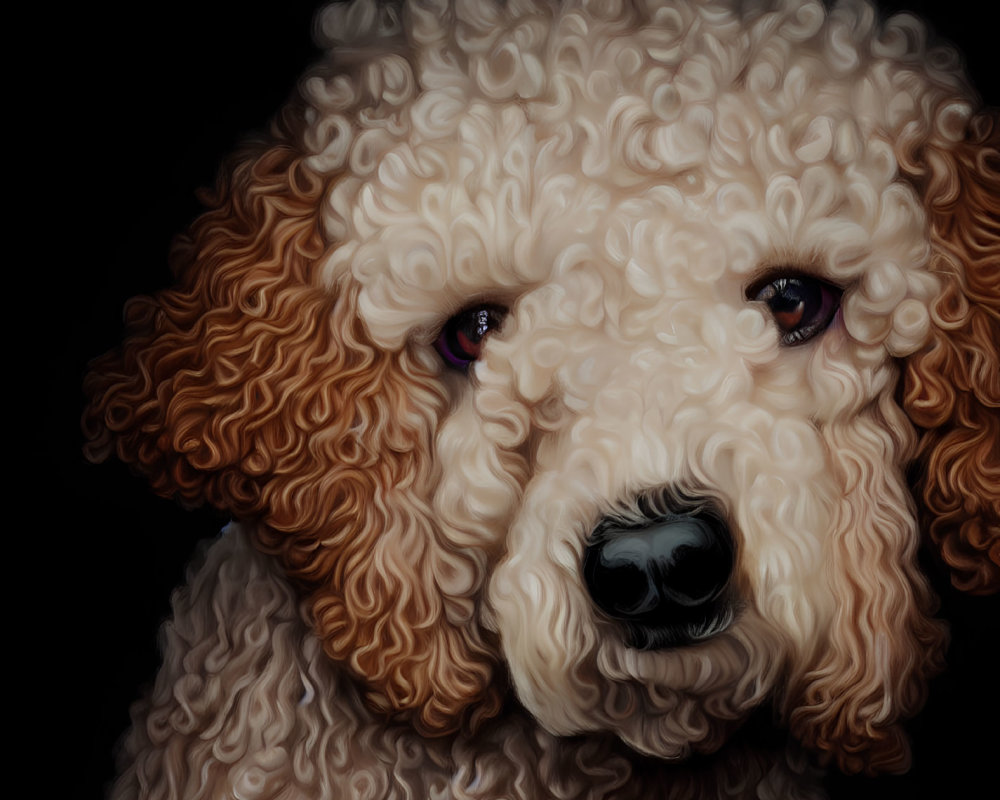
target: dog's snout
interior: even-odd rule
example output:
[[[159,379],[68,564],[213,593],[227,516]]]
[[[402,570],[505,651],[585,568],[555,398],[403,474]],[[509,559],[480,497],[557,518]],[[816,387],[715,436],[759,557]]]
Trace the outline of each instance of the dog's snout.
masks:
[[[656,649],[684,644],[703,638],[723,628],[732,615],[726,591],[733,568],[733,545],[726,524],[711,512],[688,515],[665,515],[640,526],[624,525],[607,519],[599,525],[584,557],[584,578],[593,601],[607,615],[624,624],[631,646],[643,649]]]

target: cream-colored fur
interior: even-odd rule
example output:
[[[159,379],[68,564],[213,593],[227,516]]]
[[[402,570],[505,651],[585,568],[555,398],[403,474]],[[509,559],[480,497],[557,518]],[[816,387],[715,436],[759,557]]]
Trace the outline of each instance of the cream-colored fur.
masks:
[[[927,48],[921,24],[906,15],[882,24],[866,2],[630,2],[412,1],[400,9],[360,0],[326,9],[318,27],[330,55],[301,82],[301,101],[285,112],[275,136],[295,164],[272,169],[268,193],[250,171],[231,192],[246,204],[265,228],[218,243],[207,222],[182,274],[191,321],[165,328],[152,313],[150,341],[195,343],[162,382],[149,366],[156,402],[106,412],[110,430],[169,431],[136,457],[161,490],[218,504],[253,522],[232,526],[178,598],[157,689],[138,713],[117,797],[579,798],[702,795],[661,764],[717,750],[752,711],[769,705],[807,749],[849,771],[906,768],[907,752],[899,721],[919,710],[943,640],[928,583],[918,569],[919,521],[905,470],[917,454],[919,433],[899,401],[902,360],[924,351],[943,322],[940,300],[964,280],[942,267],[929,178],[965,143],[977,108],[951,51]],[[580,568],[595,525],[605,517],[635,518],[637,499],[666,493],[700,497],[722,511],[736,546],[734,613],[701,641],[678,648],[638,650],[591,600]],[[771,312],[747,290],[773,271],[811,274],[844,291],[841,307],[825,330],[802,344],[783,343]],[[444,367],[433,343],[450,316],[480,302],[509,309],[467,373]],[[753,769],[763,796],[812,796],[811,771],[795,760]],[[142,416],[164,401],[177,423]]]

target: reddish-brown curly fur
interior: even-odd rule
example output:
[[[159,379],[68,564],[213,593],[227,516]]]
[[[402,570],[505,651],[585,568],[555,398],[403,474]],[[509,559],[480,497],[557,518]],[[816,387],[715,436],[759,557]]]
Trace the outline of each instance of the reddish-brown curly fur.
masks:
[[[307,169],[296,149],[280,139],[277,145],[243,154],[219,183],[213,209],[199,219],[177,249],[178,288],[133,301],[127,309],[128,338],[122,349],[95,362],[85,390],[94,401],[85,416],[90,458],[99,459],[114,453],[146,474],[158,492],[194,504],[207,502],[240,518],[260,520],[259,546],[276,555],[309,597],[317,631],[330,657],[347,663],[368,688],[368,700],[375,710],[409,719],[424,735],[451,732],[470,717],[494,714],[500,703],[491,682],[495,659],[471,619],[474,599],[449,596],[438,588],[442,576],[480,569],[472,559],[441,542],[426,502],[434,476],[428,449],[447,401],[434,374],[407,351],[385,352],[372,346],[355,312],[356,287],[345,281],[335,293],[318,284],[313,270],[327,249],[318,225],[327,182]]]
[[[919,476],[916,495],[920,501],[923,525],[952,571],[953,584],[968,593],[987,594],[1000,590],[1000,453],[995,445],[1000,439],[1000,184],[1000,115],[991,111],[972,120],[966,142],[948,151],[930,148],[905,166],[923,190],[935,248],[935,268],[945,287],[935,309],[931,344],[906,362],[904,407],[922,433],[918,460]]]

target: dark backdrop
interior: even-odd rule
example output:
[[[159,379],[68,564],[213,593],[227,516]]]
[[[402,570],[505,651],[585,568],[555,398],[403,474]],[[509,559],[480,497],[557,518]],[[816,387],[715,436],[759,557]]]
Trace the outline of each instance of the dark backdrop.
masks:
[[[316,54],[309,39],[314,3],[287,0],[268,5],[224,2],[137,4],[129,12],[55,6],[41,9],[8,31],[10,47],[23,35],[39,48],[18,59],[8,105],[6,167],[21,178],[6,190],[18,206],[10,226],[8,302],[11,364],[6,380],[12,414],[7,458],[16,474],[9,521],[10,617],[18,644],[8,655],[18,677],[11,687],[22,744],[39,787],[67,786],[58,796],[99,797],[113,772],[112,749],[128,722],[127,709],[157,667],[156,631],[195,542],[216,533],[222,521],[205,512],[188,512],[154,496],[120,464],[88,465],[80,455],[81,380],[87,360],[114,346],[121,336],[121,307],[128,297],[167,285],[166,255],[170,239],[198,214],[194,190],[212,183],[219,161],[245,134],[264,128]],[[994,783],[1000,716],[996,684],[997,600],[963,598],[938,581],[953,634],[949,672],[935,681],[928,708],[911,724],[917,761],[911,774],[898,778],[832,780],[833,798],[979,797],[978,780]],[[882,4],[924,11],[940,34],[958,43],[987,102],[999,105],[996,27],[985,3],[926,1]],[[41,385],[44,401],[39,403],[32,388]]]

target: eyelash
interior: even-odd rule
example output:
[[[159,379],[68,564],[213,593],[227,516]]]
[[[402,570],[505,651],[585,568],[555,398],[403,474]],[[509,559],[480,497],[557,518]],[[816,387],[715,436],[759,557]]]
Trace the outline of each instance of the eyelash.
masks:
[[[770,276],[752,285],[746,292],[747,300],[766,303],[781,333],[780,343],[785,346],[796,346],[804,343],[819,335],[830,325],[840,307],[842,289],[813,276],[802,273],[790,273]]]

